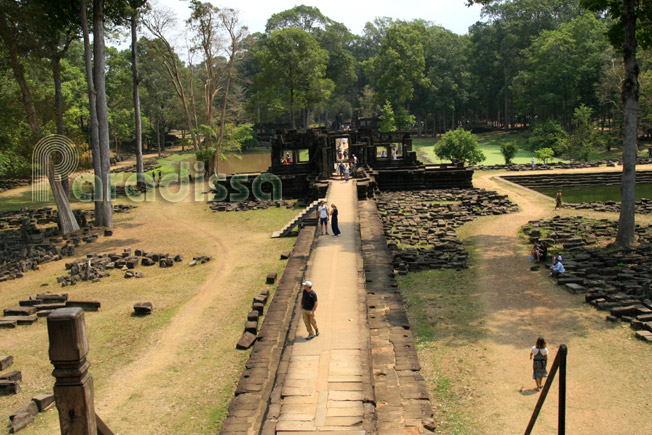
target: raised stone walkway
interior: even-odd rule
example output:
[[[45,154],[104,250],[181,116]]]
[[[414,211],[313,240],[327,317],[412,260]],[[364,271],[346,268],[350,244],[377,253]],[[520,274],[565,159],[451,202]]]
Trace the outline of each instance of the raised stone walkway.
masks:
[[[221,431],[225,435],[272,435],[276,434],[297,435],[332,433],[343,435],[399,435],[429,433],[434,430],[431,406],[415,349],[406,312],[394,276],[393,268],[374,201],[357,201],[357,184],[335,180],[330,182],[327,199],[329,206],[338,205],[341,236],[335,239],[329,226],[329,235],[321,236],[318,228],[307,261],[300,258],[306,247],[306,231],[314,232],[314,226],[302,230],[290,260],[277,289],[244,373],[239,382]],[[301,318],[300,299],[300,282],[310,279],[320,301],[315,315],[321,334],[310,341]],[[300,275],[297,261],[303,265]]]
[[[320,335],[312,340],[306,340],[307,333],[303,322],[294,322],[295,337],[290,346],[289,364],[281,394],[281,408],[276,429],[277,434],[298,434],[321,433],[334,431],[343,435],[364,434],[364,402],[372,399],[364,397],[365,378],[369,380],[368,346],[362,333],[361,304],[359,288],[360,261],[357,225],[357,204],[354,182],[332,181],[327,200],[329,205],[336,204],[339,211],[339,225],[342,232],[340,237],[333,237],[330,227],[328,236],[321,236],[312,252],[306,274],[318,296],[319,305],[315,313]]]

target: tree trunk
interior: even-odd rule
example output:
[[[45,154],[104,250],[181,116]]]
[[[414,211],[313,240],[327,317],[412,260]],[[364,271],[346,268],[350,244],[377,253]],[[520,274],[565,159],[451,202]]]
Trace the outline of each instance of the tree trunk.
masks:
[[[160,124],[159,120],[156,120],[156,127],[157,143],[158,153],[159,159],[161,156],[161,141],[160,128]]]
[[[102,198],[101,198],[103,217],[103,226],[109,227],[113,226],[111,199],[110,170],[110,151],[107,104],[105,85],[105,71],[106,67],[105,63],[104,42],[104,0],[94,0],[93,15],[93,20],[94,24],[93,29],[94,39],[93,43],[94,57],[94,81],[96,93],[96,105],[98,125],[99,150],[101,165],[101,175]]]
[[[55,94],[54,95],[54,99],[56,115],[55,117],[57,134],[61,135],[65,134],[63,114],[62,89],[60,57],[57,52],[51,59],[51,66],[53,77]],[[70,195],[69,190],[69,179],[67,174],[61,176],[61,184],[65,197],[69,198]]]
[[[291,87],[290,92],[290,107],[291,127],[292,129],[296,129],[295,123],[294,102],[294,89],[295,88]]]
[[[638,128],[637,117],[637,111],[639,92],[638,74],[639,70],[636,57],[636,23],[635,0],[623,0],[624,11],[622,17],[625,33],[624,48],[625,79],[622,86],[622,99],[624,104],[623,147],[623,171],[621,189],[621,207],[616,244],[622,246],[628,246],[635,242],[635,199],[637,132]]]
[[[75,218],[69,203],[68,197],[65,192],[62,185],[60,176],[54,174],[54,166],[50,156],[48,156],[47,169],[47,176],[52,189],[59,216],[59,221],[60,229],[63,234],[68,234],[79,230],[80,228]]]
[[[510,113],[509,108],[508,77],[507,68],[505,64],[504,67],[504,114],[505,118],[504,125],[505,130],[509,130],[510,126]]]
[[[132,59],[133,100],[135,117],[136,160],[137,182],[137,186],[144,186],[145,182],[143,158],[142,145],[142,129],[139,92],[139,79],[137,59],[137,27],[138,13],[137,9],[134,9],[131,18]]]
[[[96,224],[100,226],[104,225],[103,205],[101,200],[102,194],[101,184],[97,181],[102,179],[101,159],[100,154],[98,124],[96,105],[96,95],[93,77],[91,49],[87,16],[87,7],[86,0],[81,0],[80,5],[80,18],[84,42],[85,63],[85,67],[89,104],[91,141],[95,179],[94,186],[94,206]]]

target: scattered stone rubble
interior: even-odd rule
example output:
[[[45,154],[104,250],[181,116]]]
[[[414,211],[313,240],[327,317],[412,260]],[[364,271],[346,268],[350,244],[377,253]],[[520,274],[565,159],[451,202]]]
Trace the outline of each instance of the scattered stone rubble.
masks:
[[[393,256],[393,264],[400,274],[425,269],[466,268],[468,256],[454,229],[481,216],[505,214],[516,211],[517,207],[506,196],[482,189],[446,189],[441,190],[390,192],[381,193],[377,200],[377,204],[388,246]]]
[[[564,203],[564,207],[567,208],[590,210],[601,212],[620,212],[621,202],[619,201],[592,201],[594,202],[571,203]],[[643,198],[635,202],[635,212],[639,214],[648,214],[652,213],[652,200]]]
[[[36,395],[30,401],[19,408],[9,416],[10,422],[9,434],[15,433],[24,428],[34,421],[34,416],[51,408],[55,405],[55,397],[53,392],[49,392]]]
[[[36,322],[41,317],[45,317],[58,308],[71,307],[79,307],[86,311],[98,311],[101,306],[100,302],[94,301],[68,300],[68,293],[56,294],[42,293],[19,301],[18,306],[8,307],[3,310],[4,317],[0,317],[0,328],[15,328],[20,325],[30,325]]]
[[[586,301],[600,310],[609,311],[608,321],[624,320],[630,323],[638,338],[652,342],[652,292],[649,287],[652,277],[652,225],[635,227],[639,244],[636,248],[624,249],[609,249],[597,247],[601,239],[614,239],[617,231],[617,222],[604,219],[600,220],[589,220],[577,217],[569,218],[555,218],[531,222],[523,228],[530,242],[538,240],[547,242],[550,246],[548,251],[551,255],[556,247],[560,247],[566,272],[556,281],[571,293],[584,293]]]
[[[268,300],[270,292],[267,288],[254,297],[252,303],[252,311],[248,313],[243,334],[236,345],[236,349],[248,349],[255,343],[257,336],[259,319],[264,315],[264,308]]]
[[[63,287],[85,281],[98,282],[102,278],[110,276],[109,270],[119,269],[125,272],[124,278],[144,278],[144,273],[134,270],[138,265],[145,266],[153,266],[157,264],[162,268],[169,268],[184,260],[182,254],[172,255],[137,249],[132,253],[131,248],[125,248],[122,253],[90,253],[86,257],[67,263],[66,268],[69,272],[67,276],[61,276],[56,279]],[[210,256],[200,256],[193,259],[188,265],[192,266],[210,261]]]
[[[290,201],[283,200],[277,201],[258,201],[260,200],[250,201],[245,201],[223,202],[219,201],[213,202],[210,207],[212,211],[219,212],[244,211],[267,209],[271,207],[277,207],[275,208],[285,207],[289,209],[295,208],[296,200]]]
[[[521,171],[535,171],[559,169],[570,169],[591,168],[603,166],[614,166],[619,162],[615,160],[600,160],[602,161],[580,162],[582,161],[564,162],[557,162],[544,164],[540,163],[536,163],[533,170],[531,163],[519,164],[513,164],[480,165],[472,167],[472,169],[479,170],[505,170],[518,172]]]

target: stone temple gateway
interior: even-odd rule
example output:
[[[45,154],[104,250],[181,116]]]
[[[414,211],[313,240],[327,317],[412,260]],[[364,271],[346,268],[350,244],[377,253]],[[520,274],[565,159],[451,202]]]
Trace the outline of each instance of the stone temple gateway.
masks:
[[[271,165],[267,172],[279,178],[282,184],[282,198],[287,199],[316,199],[326,192],[327,180],[335,176],[339,162],[348,163],[352,157],[357,158],[357,167],[351,169],[351,176],[357,180],[359,200],[373,196],[375,191],[416,190],[446,188],[472,188],[473,170],[465,167],[461,164],[426,165],[418,161],[416,152],[412,150],[412,139],[409,132],[380,132],[369,129],[331,131],[324,129],[311,129],[306,131],[288,130],[278,130],[271,141]],[[244,185],[249,187],[259,172],[248,174],[237,174]],[[263,192],[271,192],[271,185],[264,185]],[[227,188],[231,192],[230,176],[226,181]]]

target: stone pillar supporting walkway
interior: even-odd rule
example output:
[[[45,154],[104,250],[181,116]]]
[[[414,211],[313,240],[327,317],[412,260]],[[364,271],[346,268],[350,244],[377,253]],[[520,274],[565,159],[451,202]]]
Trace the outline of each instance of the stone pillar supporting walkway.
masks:
[[[342,232],[340,237],[333,237],[331,227],[327,236],[320,236],[312,252],[305,278],[312,281],[319,303],[316,314],[320,335],[312,340],[306,340],[307,333],[303,321],[294,321],[294,340],[288,343],[289,358],[280,401],[281,407],[276,428],[276,434],[305,434],[335,432],[342,435],[360,435],[374,431],[373,395],[370,382],[369,341],[362,275],[356,188],[354,182],[332,181],[327,200],[329,205],[336,204],[339,211],[339,225]]]

